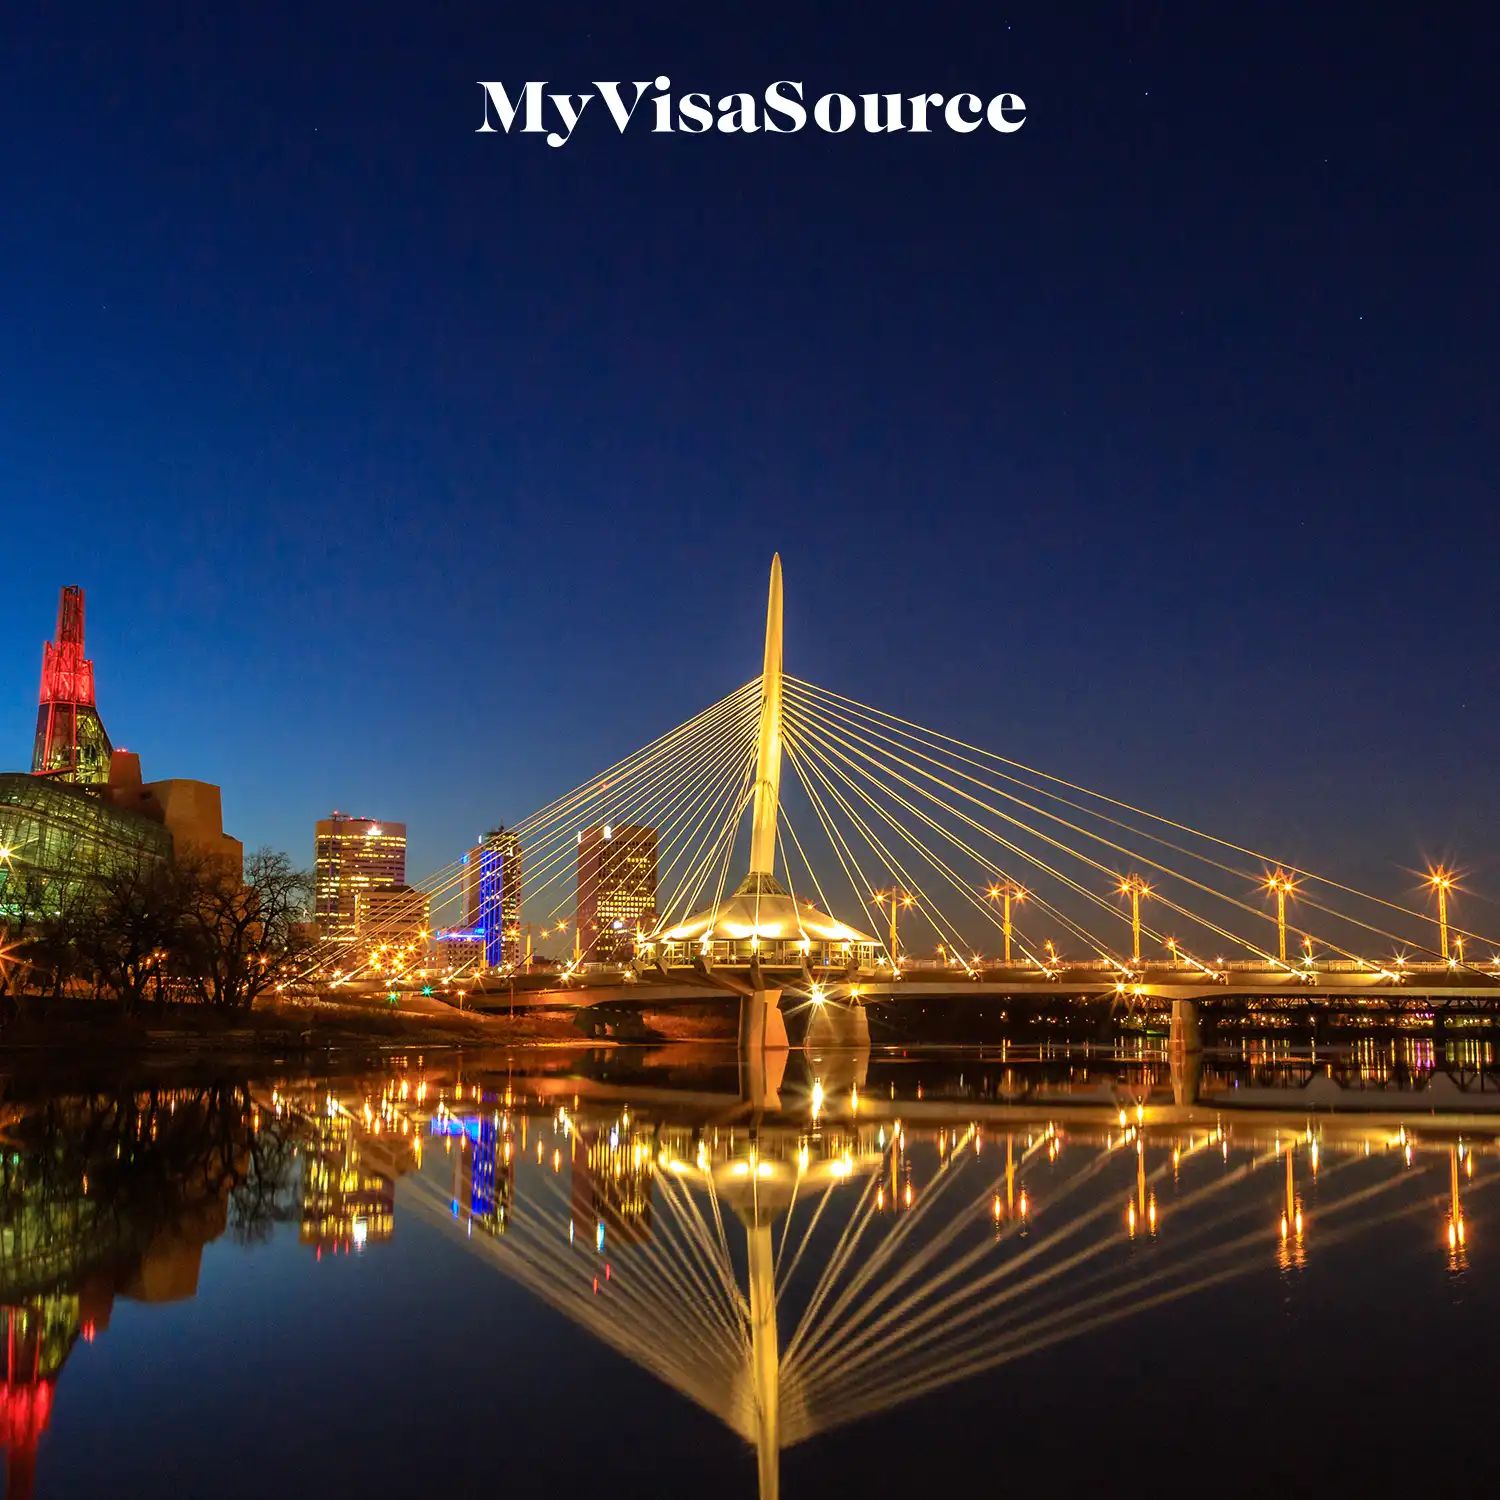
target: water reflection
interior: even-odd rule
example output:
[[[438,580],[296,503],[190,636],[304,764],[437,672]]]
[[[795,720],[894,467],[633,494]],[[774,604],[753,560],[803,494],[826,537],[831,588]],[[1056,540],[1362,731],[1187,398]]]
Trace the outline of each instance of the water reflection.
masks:
[[[51,1419],[58,1377],[78,1341],[91,1342],[107,1329],[117,1297],[155,1305],[195,1296],[203,1247],[230,1229],[246,1242],[263,1237],[285,1210],[290,1147],[275,1131],[262,1137],[251,1093],[244,1086],[216,1086],[76,1094],[0,1106],[0,1305],[6,1328],[4,1385],[0,1389],[0,1442],[5,1447],[9,1496],[30,1493],[37,1447]]]
[[[378,1097],[345,1100],[347,1115],[392,1138],[434,1145],[402,1201],[566,1316],[722,1420],[755,1448],[761,1494],[776,1495],[781,1449],[1275,1262],[1288,1273],[1305,1266],[1312,1244],[1333,1245],[1400,1218],[1435,1216],[1434,1184],[1448,1182],[1441,1236],[1456,1270],[1467,1252],[1462,1196],[1488,1185],[1473,1178],[1477,1153],[1496,1153],[1493,1120],[1424,1116],[1419,1131],[1381,1109],[1326,1116],[1315,1109],[1327,1086],[1385,1105],[1448,1075],[1414,1067],[1397,1044],[1385,1059],[1367,1051],[1335,1060],[1247,1053],[1203,1069],[1201,1093],[1231,1092],[1236,1108],[1178,1108],[1170,1058],[1109,1058],[1066,1052],[941,1059],[828,1054],[764,1108],[729,1064],[625,1076],[616,1059],[548,1080],[484,1072],[386,1083]],[[1478,1108],[1494,1101],[1484,1055],[1460,1063]],[[1306,1102],[1295,1116],[1273,1107],[1289,1092]]]
[[[1468,1218],[1496,1178],[1500,1106],[1488,1044],[1423,1053],[1402,1040],[1326,1055],[1277,1047],[1206,1059],[1187,1103],[1171,1057],[1141,1048],[1123,1056],[1057,1048],[925,1056],[836,1052],[796,1058],[771,1091],[714,1051],[609,1052],[471,1061],[408,1059],[375,1076],[52,1097],[6,1105],[0,1176],[0,1294],[9,1330],[2,1430],[14,1494],[25,1494],[69,1350],[105,1330],[117,1296],[153,1303],[193,1296],[204,1246],[227,1233],[251,1243],[284,1224],[315,1257],[381,1253],[405,1219],[421,1220],[734,1430],[752,1448],[760,1495],[778,1495],[784,1449],[1269,1267],[1298,1278],[1321,1252],[1410,1219],[1455,1276],[1478,1246]]]

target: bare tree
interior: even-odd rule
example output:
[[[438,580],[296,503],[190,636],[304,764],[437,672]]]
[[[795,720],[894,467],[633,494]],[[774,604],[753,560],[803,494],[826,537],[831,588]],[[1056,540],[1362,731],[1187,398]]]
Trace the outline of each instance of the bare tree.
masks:
[[[58,883],[49,894],[47,910],[28,948],[31,976],[36,993],[58,1001],[73,980],[90,978],[89,963],[79,943],[86,926],[92,919],[94,895],[91,885],[76,881]]]
[[[303,916],[309,889],[308,876],[294,869],[286,855],[264,848],[247,857],[242,877],[227,863],[210,858],[180,861],[177,869],[182,913],[181,971],[195,997],[214,1008],[244,1012],[289,975],[300,947],[296,929]]]
[[[159,999],[169,960],[180,947],[184,932],[182,883],[176,870],[164,861],[145,859],[123,862],[100,874],[92,883],[91,899],[78,920],[75,946],[98,990],[115,998],[127,1012],[135,1012],[153,991]]]

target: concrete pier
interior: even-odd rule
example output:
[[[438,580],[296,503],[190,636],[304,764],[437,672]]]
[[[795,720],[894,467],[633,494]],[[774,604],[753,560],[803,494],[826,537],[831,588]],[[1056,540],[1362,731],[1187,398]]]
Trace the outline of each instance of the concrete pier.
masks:
[[[1198,1002],[1191,1000],[1172,1000],[1170,1044],[1174,1052],[1180,1049],[1185,1052],[1196,1053],[1202,1050]]]
[[[864,1006],[829,1001],[814,1006],[804,1040],[804,1047],[807,1051],[829,1049],[862,1049],[867,1055],[870,1045],[868,1014]]]
[[[1170,1071],[1174,1102],[1178,1107],[1192,1107],[1198,1103],[1202,1062],[1202,1050],[1198,1002],[1190,1000],[1173,1000],[1172,1005],[1169,1050]]]
[[[785,1051],[789,1044],[785,1021],[780,1009],[781,989],[756,988],[742,994],[740,1002],[738,1037],[739,1051],[744,1054],[773,1050]]]

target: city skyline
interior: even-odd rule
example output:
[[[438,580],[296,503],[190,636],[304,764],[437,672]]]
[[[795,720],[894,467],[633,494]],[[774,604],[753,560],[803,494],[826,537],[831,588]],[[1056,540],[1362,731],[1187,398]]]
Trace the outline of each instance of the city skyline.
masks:
[[[1434,855],[1426,851],[1437,846],[1436,840],[1428,840],[1421,853],[1403,860],[1398,853],[1382,861],[1377,857],[1364,863],[1365,871],[1374,871],[1377,883],[1383,880],[1390,891],[1409,894],[1422,892],[1432,868],[1455,869],[1462,881],[1465,898],[1475,898],[1484,907],[1494,904],[1484,879],[1489,869],[1482,857],[1484,824],[1482,820],[1470,825],[1468,842],[1461,838],[1441,843],[1442,852]],[[306,868],[312,871],[316,862],[316,843],[328,817],[317,817],[312,842],[307,839],[305,819],[302,824],[301,837],[290,839],[286,847],[296,862],[307,855]],[[413,879],[423,879],[456,856],[450,850],[435,850],[429,858],[418,857],[410,872]],[[357,822],[388,823],[405,831],[405,821],[386,818],[371,819],[363,814],[346,812],[336,807],[331,817]],[[1262,834],[1257,836],[1274,838],[1287,848],[1294,847],[1298,831],[1289,823],[1286,830],[1278,828],[1270,835]],[[419,825],[413,842],[419,850],[431,849],[436,828],[441,826],[440,821],[432,826],[425,837]],[[136,752],[120,745],[116,753],[135,758]],[[1395,813],[1394,825],[1399,826],[1402,807],[1385,809]],[[108,666],[106,662],[103,674],[106,682],[105,696],[108,696]],[[553,784],[548,790],[548,795],[556,794],[561,788]],[[1411,803],[1406,810],[1415,813],[1421,804]],[[594,772],[603,769],[602,765],[588,769]],[[251,838],[252,847],[263,841]],[[47,690],[44,671],[43,696]],[[1337,768],[1331,767],[1327,769],[1331,775]],[[1455,858],[1454,849],[1462,851]],[[1250,789],[1252,797],[1257,788]],[[665,727],[657,724],[653,729]]]
[[[357,69],[335,6],[301,28],[295,56],[241,18],[211,17],[193,36],[145,38],[122,17],[101,17],[56,91],[41,67],[8,101],[26,122],[20,187],[37,231],[0,249],[17,308],[14,352],[29,374],[2,416],[0,491],[20,569],[0,622],[0,741],[20,768],[34,729],[38,651],[62,583],[86,587],[103,720],[150,764],[191,764],[225,787],[227,826],[305,861],[305,823],[333,806],[393,813],[412,824],[412,870],[429,870],[750,677],[763,557],[780,549],[796,589],[786,628],[789,669],[917,720],[1388,890],[1439,861],[1486,883],[1500,817],[1490,764],[1499,721],[1487,539],[1494,534],[1486,393],[1496,314],[1477,247],[1493,239],[1494,204],[1450,143],[1484,131],[1483,47],[1395,16],[1141,19],[1106,11],[1086,27],[1031,6],[995,25],[935,18],[916,35],[862,12],[800,20],[797,57],[842,56],[841,67],[794,67],[808,89],[1016,88],[1030,112],[1016,136],[713,138],[582,132],[560,152],[531,137],[474,135],[482,79],[524,56],[527,78],[654,76],[747,88],[792,67],[772,17],[717,38],[664,17],[456,18],[451,36],[413,38],[390,9],[361,10]],[[59,57],[55,17],[27,14],[21,42]],[[1429,102],[1414,110],[1377,81],[1400,75]],[[241,183],[240,193],[183,196],[176,183]],[[255,100],[245,130],[214,101]],[[86,121],[61,102],[76,87],[95,100]],[[207,45],[219,60],[209,91],[195,62]],[[104,218],[114,253],[92,249]]]

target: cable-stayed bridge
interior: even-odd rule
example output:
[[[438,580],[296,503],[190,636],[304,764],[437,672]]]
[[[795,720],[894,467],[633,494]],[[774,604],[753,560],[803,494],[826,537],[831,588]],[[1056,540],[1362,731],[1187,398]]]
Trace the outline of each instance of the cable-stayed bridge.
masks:
[[[353,992],[427,990],[474,1006],[656,1004],[734,993],[740,997],[741,1042],[749,1051],[786,1045],[783,1005],[823,1007],[859,1042],[865,1004],[902,996],[962,1001],[978,994],[1109,998],[1124,1004],[1172,1002],[1182,1041],[1194,1046],[1197,1003],[1232,997],[1488,1011],[1500,998],[1500,940],[1459,921],[1459,877],[1444,868],[1426,872],[1419,891],[1373,893],[791,676],[783,668],[781,566],[773,559],[761,675],[514,825],[479,859],[492,867],[487,887],[465,855],[421,882],[422,930],[401,940],[325,943],[311,955],[303,982]],[[468,952],[434,959],[432,932],[468,937]]]

